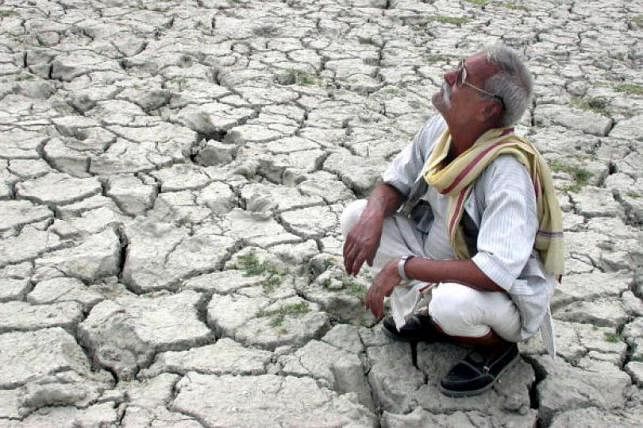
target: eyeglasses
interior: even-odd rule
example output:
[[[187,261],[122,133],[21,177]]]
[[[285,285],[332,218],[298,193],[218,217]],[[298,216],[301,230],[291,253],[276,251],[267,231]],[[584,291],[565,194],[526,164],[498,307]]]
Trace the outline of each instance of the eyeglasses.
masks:
[[[459,88],[465,85],[481,93],[496,99],[501,103],[503,110],[505,109],[505,105],[503,99],[499,95],[493,94],[478,87],[469,83],[466,81],[467,75],[467,70],[465,66],[465,61],[463,58],[458,64],[458,66],[456,70],[457,74],[456,79],[456,84]]]

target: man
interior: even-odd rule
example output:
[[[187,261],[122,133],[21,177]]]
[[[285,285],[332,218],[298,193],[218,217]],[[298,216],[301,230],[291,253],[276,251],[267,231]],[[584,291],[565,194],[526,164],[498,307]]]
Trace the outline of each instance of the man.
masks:
[[[380,270],[366,296],[366,305],[378,319],[383,317],[385,297],[391,296],[392,316],[384,320],[383,330],[396,339],[411,341],[453,341],[472,346],[472,352],[454,366],[440,383],[441,392],[451,396],[475,395],[489,389],[497,379],[519,356],[516,344],[541,330],[549,351],[554,353],[549,304],[556,280],[563,271],[562,216],[553,188],[550,172],[541,156],[530,143],[514,134],[511,126],[518,121],[530,103],[532,92],[532,77],[515,52],[503,46],[494,46],[468,58],[444,75],[442,89],[432,97],[432,102],[440,115],[430,119],[416,136],[415,140],[396,157],[367,201],[357,201],[348,206],[341,217],[345,240],[343,253],[346,272],[356,276],[365,262]],[[431,292],[428,313],[414,312],[421,293]]]

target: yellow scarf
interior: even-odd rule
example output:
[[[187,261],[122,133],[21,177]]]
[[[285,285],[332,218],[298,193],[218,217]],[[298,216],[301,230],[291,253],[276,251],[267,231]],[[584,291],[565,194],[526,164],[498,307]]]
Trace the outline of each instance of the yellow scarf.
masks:
[[[460,223],[464,209],[464,203],[472,190],[474,182],[489,164],[501,154],[510,154],[516,157],[529,171],[536,192],[539,226],[534,246],[539,252],[546,271],[557,276],[562,275],[564,270],[564,255],[562,214],[554,188],[550,170],[542,156],[530,142],[513,134],[511,129],[500,128],[489,130],[479,137],[471,147],[444,167],[443,162],[448,155],[451,142],[451,137],[448,129],[442,134],[425,165],[423,174],[427,183],[435,188],[442,194],[449,195],[448,224],[448,231],[451,245],[459,259],[470,259]]]

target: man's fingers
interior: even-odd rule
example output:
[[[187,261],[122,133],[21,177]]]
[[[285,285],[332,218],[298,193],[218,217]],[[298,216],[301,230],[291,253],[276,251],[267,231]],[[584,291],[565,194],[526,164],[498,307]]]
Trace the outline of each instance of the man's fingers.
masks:
[[[343,248],[343,256],[345,259],[348,258],[349,254],[351,253],[354,246],[352,240],[349,235],[346,241]]]
[[[366,261],[367,261],[368,266],[373,266],[373,262],[375,255],[376,251],[370,251],[368,256],[367,257]]]
[[[353,275],[357,275],[359,272],[364,262],[365,258],[362,252],[360,252],[355,258],[352,265],[350,274],[351,273]]]
[[[383,298],[379,292],[379,285],[376,281],[369,289],[367,295],[367,308],[371,310],[372,314],[378,319],[382,318],[383,312]]]
[[[347,273],[351,274],[352,267],[355,261],[356,254],[360,249],[351,241],[347,241],[344,247],[344,265]]]

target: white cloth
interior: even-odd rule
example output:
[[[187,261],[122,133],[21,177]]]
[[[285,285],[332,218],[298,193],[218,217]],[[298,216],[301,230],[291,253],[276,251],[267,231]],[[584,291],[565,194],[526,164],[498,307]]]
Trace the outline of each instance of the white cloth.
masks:
[[[433,289],[429,309],[434,320],[447,334],[465,337],[480,337],[485,335],[492,329],[506,340],[517,342],[520,338],[521,325],[518,310],[506,293],[497,292],[483,292],[455,283],[443,283]],[[373,262],[374,269],[378,271],[388,262],[409,254],[429,258],[426,249],[431,247],[412,221],[398,213],[384,221],[380,245]],[[391,296],[391,314],[399,330],[405,323],[407,316],[414,312],[422,293],[435,285],[418,281],[410,281],[395,288]],[[342,230],[345,236],[357,222],[366,205],[366,200],[357,200],[347,206],[342,215]]]

